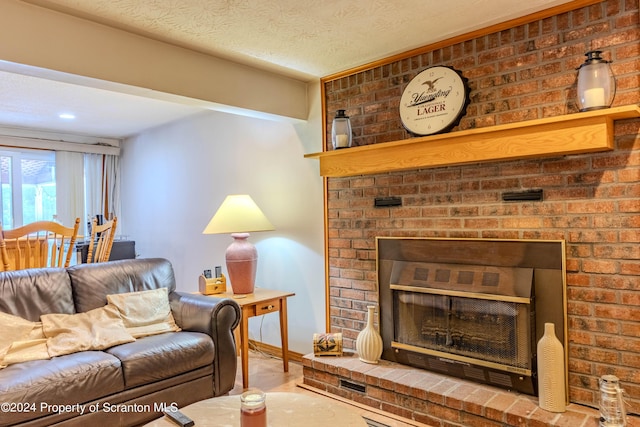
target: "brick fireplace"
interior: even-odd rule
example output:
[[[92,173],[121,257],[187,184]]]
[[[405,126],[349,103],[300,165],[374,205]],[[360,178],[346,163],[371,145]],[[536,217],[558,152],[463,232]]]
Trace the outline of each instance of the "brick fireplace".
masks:
[[[630,414],[640,414],[640,119],[617,120],[613,128],[614,150],[606,152],[370,174],[328,179],[326,196],[329,314],[331,331],[343,333],[345,348],[353,348],[357,334],[365,326],[366,306],[378,302],[375,237],[423,237],[566,240],[567,276],[568,373],[570,402],[588,407],[597,407],[599,377],[606,374],[618,375],[627,394]],[[638,0],[609,0],[502,29],[490,34],[438,46],[427,51],[324,79],[327,133],[335,110],[344,108],[351,117],[356,145],[367,145],[410,138],[397,117],[398,100],[406,83],[421,70],[434,65],[451,65],[469,79],[471,101],[465,117],[452,132],[575,113],[576,70],[588,49],[602,49],[612,64],[618,87],[613,106],[640,104],[640,32]],[[532,190],[543,190],[542,201],[503,201],[504,193]],[[400,198],[401,206],[373,207],[376,196]]]

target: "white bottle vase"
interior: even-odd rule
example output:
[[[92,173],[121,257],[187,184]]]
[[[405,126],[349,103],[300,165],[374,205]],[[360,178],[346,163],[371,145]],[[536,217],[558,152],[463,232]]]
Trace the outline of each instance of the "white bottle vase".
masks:
[[[565,373],[565,358],[562,344],[555,335],[555,325],[552,323],[545,323],[545,327],[544,334],[537,345],[538,381],[539,405],[541,408],[551,412],[565,412],[566,408]]]
[[[367,324],[365,328],[358,334],[356,341],[356,348],[360,360],[366,363],[377,364],[381,356],[383,348],[382,338],[374,326],[375,306],[367,306],[368,311]]]

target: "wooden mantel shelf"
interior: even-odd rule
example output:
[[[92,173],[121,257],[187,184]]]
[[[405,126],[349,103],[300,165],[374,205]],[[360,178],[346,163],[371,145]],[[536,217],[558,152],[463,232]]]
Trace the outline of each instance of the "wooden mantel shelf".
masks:
[[[317,153],[307,154],[304,158],[316,158],[320,160],[320,175],[330,177],[342,177],[414,169],[429,168],[474,163],[544,157],[612,150],[614,146],[613,123],[617,120],[640,117],[640,107],[636,105],[625,106],[515,123],[442,134]]]

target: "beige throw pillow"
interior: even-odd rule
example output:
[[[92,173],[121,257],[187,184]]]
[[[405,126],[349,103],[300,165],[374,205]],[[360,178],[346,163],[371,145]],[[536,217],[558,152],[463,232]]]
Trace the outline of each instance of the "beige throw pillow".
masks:
[[[167,288],[160,288],[153,290],[107,295],[108,304],[117,308],[129,333],[136,338],[180,330],[175,321],[170,308]]]
[[[40,322],[32,322],[20,317],[0,312],[0,327],[3,331],[0,337],[0,369],[9,365],[26,361],[34,360],[49,359],[46,344],[46,340],[43,334],[42,325]]]
[[[72,314],[47,314],[41,316],[44,333],[48,339],[47,346],[48,352],[51,357],[83,351],[92,350],[101,350],[125,343],[135,341],[134,337],[127,331],[117,309],[111,306],[106,306],[82,313]]]

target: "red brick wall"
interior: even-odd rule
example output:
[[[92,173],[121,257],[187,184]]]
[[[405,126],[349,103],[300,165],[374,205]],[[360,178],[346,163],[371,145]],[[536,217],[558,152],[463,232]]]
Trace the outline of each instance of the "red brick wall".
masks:
[[[348,349],[365,323],[367,302],[377,301],[375,254],[375,236],[419,236],[548,239],[567,240],[570,394],[572,402],[597,405],[598,378],[604,374],[618,375],[629,396],[630,412],[640,413],[640,119],[615,122],[615,150],[607,153],[429,169],[346,178],[328,178],[328,227],[330,314],[332,331],[342,331]],[[573,113],[577,111],[575,99],[576,69],[584,60],[584,52],[599,48],[611,63],[618,85],[614,106],[640,103],[640,17],[638,0],[611,0],[398,61],[324,83],[328,133],[335,109],[346,109],[352,120],[355,146],[408,138],[397,113],[399,98],[407,82],[425,68],[435,65],[451,65],[469,79],[471,103],[457,130],[495,125]],[[502,203],[501,192],[534,189],[544,189],[544,202]],[[403,207],[373,208],[375,196],[402,196]]]

